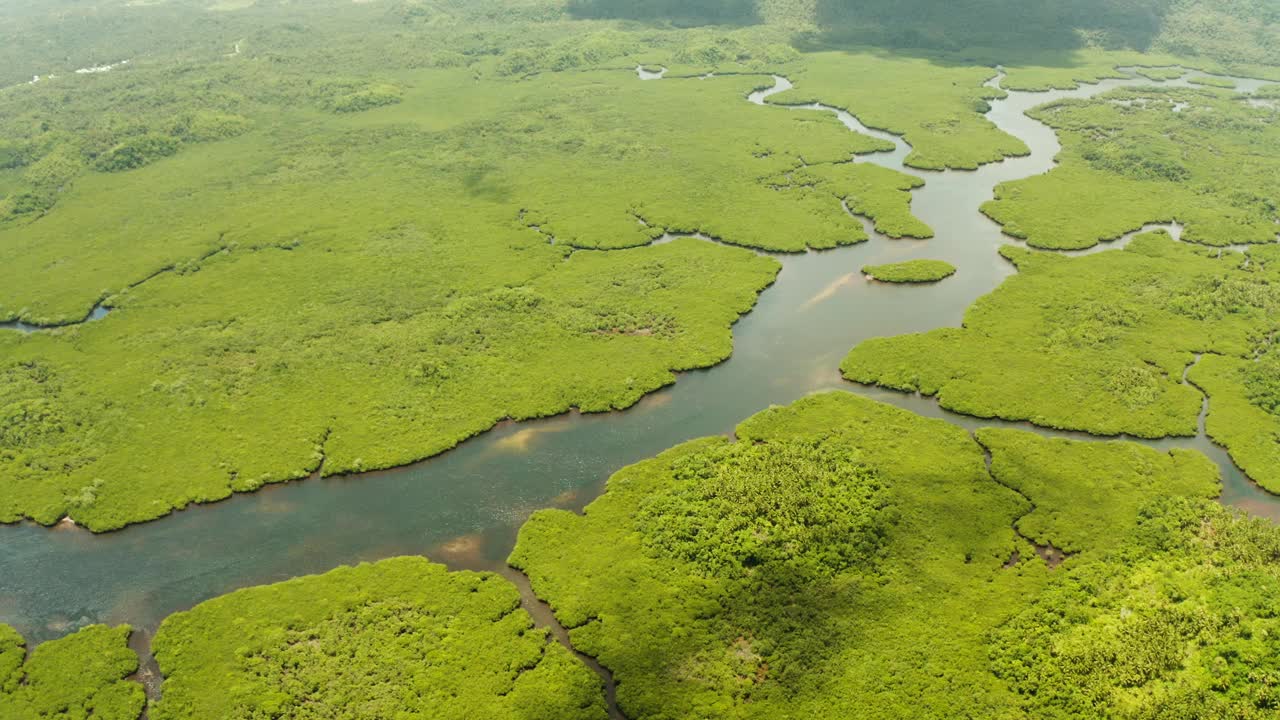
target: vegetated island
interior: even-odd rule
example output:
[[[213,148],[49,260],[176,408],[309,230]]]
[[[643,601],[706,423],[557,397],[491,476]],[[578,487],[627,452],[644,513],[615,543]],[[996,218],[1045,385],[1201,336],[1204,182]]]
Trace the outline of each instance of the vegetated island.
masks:
[[[853,349],[841,365],[844,376],[854,381],[936,396],[943,407],[968,415],[1030,421],[1041,426],[1111,435],[1124,433],[1147,438],[1195,435],[1204,395],[1210,400],[1207,431],[1251,478],[1272,491],[1280,491],[1280,447],[1273,441],[1280,429],[1280,355],[1274,343],[1280,309],[1280,245],[1258,246],[1247,255],[1176,242],[1164,230],[1137,236],[1126,248],[1073,258],[1006,245],[1001,251],[1020,271],[968,309],[962,327],[865,341]]]
[[[870,279],[892,283],[924,283],[940,281],[954,274],[957,270],[955,266],[945,261],[926,259],[918,259],[895,263],[863,266],[860,271]]]
[[[1273,109],[1252,106],[1235,94],[1210,88],[1160,87],[1116,89],[1089,99],[1071,99],[1043,104],[1027,114],[1057,130],[1062,146],[1055,167],[1047,173],[997,185],[994,199],[982,205],[982,211],[1003,226],[1004,232],[1044,249],[1083,249],[1123,235],[1149,223],[1177,221],[1185,226],[1181,240],[1215,246],[1277,241],[1274,177],[1280,170],[1280,154],[1263,149],[1280,147],[1280,124]]]
[[[1236,88],[1236,81],[1230,78],[1207,75],[1189,77],[1189,82],[1193,84],[1217,88],[1228,89]]]
[[[153,640],[153,650],[164,676],[162,699],[149,707],[152,720],[203,720],[207,718],[438,718],[442,720],[528,720],[606,720],[605,698],[600,678],[543,630],[535,629],[514,585],[493,573],[451,572],[420,557],[403,557],[237,591],[167,618]]]
[[[27,658],[25,644],[21,636],[9,626],[0,624],[0,720],[52,720],[56,718],[84,718],[88,720],[137,720],[144,708],[146,699],[142,685],[127,678],[139,668],[139,658],[128,646],[129,626],[111,628],[104,625],[90,625],[59,639],[41,643]]]

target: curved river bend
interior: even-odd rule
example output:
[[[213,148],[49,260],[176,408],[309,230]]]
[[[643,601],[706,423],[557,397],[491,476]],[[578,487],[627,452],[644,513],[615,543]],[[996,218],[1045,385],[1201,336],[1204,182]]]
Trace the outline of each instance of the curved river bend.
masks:
[[[902,166],[909,147],[897,137],[864,128],[850,113],[838,113],[849,128],[894,141],[896,150],[861,158],[924,178],[927,185],[913,192],[913,212],[938,234],[928,241],[892,240],[874,234],[868,243],[824,252],[777,256],[783,267],[776,283],[736,326],[733,357],[715,368],[682,374],[676,385],[651,395],[628,411],[595,415],[570,415],[499,427],[439,457],[397,470],[279,485],[99,537],[77,529],[50,530],[29,524],[0,527],[0,621],[15,626],[34,643],[92,622],[131,623],[144,640],[164,616],[230,590],[399,554],[423,554],[456,567],[501,570],[520,524],[534,510],[546,507],[579,508],[599,493],[611,472],[694,437],[730,432],[738,422],[772,404],[785,404],[811,392],[842,388],[971,428],[1003,424],[945,413],[930,399],[853,385],[842,380],[837,367],[848,350],[864,339],[959,325],[966,307],[1014,271],[995,251],[1010,240],[977,210],[998,183],[1049,171],[1059,147],[1054,131],[1024,115],[1028,108],[1058,98],[1091,96],[1118,86],[1158,84],[1133,77],[1047,93],[1011,93],[1007,99],[992,102],[988,117],[1000,128],[1024,140],[1033,153],[970,171],[926,172]],[[1251,484],[1203,434],[1198,438],[1150,442],[1154,447],[1194,447],[1212,457],[1223,469],[1224,501],[1274,518],[1280,516],[1280,502]],[[866,282],[858,272],[862,265],[927,257],[945,260],[960,268],[953,278],[923,287]],[[749,96],[757,104],[790,84],[778,77],[774,88]]]

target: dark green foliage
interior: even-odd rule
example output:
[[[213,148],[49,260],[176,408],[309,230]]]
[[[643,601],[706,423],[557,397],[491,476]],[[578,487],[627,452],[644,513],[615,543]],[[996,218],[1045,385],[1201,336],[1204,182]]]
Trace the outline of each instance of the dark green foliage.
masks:
[[[827,41],[855,42],[899,49],[964,50],[975,47],[1008,47],[1040,50],[1082,47],[1091,33],[1093,41],[1106,46],[1146,50],[1160,29],[1161,20],[1173,4],[1172,0],[1078,0],[1070,3],[1051,0],[956,0],[948,3],[935,0],[817,0],[817,24],[827,35]]]
[[[193,114],[180,117],[175,122],[171,132],[185,142],[205,142],[226,139],[242,134],[250,128],[251,122],[245,116],[214,112],[198,112]]]
[[[619,18],[669,22],[678,26],[718,24],[723,25],[744,25],[760,21],[756,0],[568,0],[567,7],[572,16],[586,18]]]
[[[0,170],[17,168],[27,164],[30,160],[27,154],[27,148],[16,143],[4,141],[0,141]]]
[[[75,718],[82,720],[135,720],[142,714],[145,698],[141,684],[125,679],[138,669],[138,657],[127,645],[130,629],[127,625],[113,628],[102,625],[89,626],[65,637],[38,645],[24,664],[25,647],[22,638],[7,625],[0,625],[0,720],[33,720]]]
[[[175,154],[178,149],[179,142],[170,137],[157,134],[146,134],[131,138],[115,146],[98,157],[94,164],[95,169],[106,172],[116,172],[138,168],[162,158]]]
[[[908,696],[936,698],[923,704],[937,710],[950,683],[974,683],[989,691],[979,657],[944,678],[914,663],[910,649],[924,629],[895,599],[894,578],[912,576],[936,607],[950,606],[949,592],[964,592],[951,581],[969,559],[989,573],[1011,552],[1009,525],[1020,509],[1017,496],[984,479],[981,449],[959,429],[842,393],[833,392],[762,413],[739,426],[735,443],[717,437],[688,443],[613,476],[607,493],[588,507],[584,518],[564,511],[537,512],[522,530],[511,563],[528,571],[538,593],[550,601],[579,649],[597,656],[618,678],[620,707],[631,718],[786,717],[818,710],[830,717],[860,706],[865,717],[890,717],[905,709]],[[933,644],[933,653],[955,659],[964,641],[949,637]],[[868,715],[870,697],[881,710]]]
[[[1138,527],[1095,562],[1068,568],[1026,609],[991,634],[992,670],[1011,684],[1028,715],[1048,720],[1096,716],[1124,718],[1272,718],[1280,704],[1280,605],[1280,536],[1275,527],[1208,503],[1182,499],[1157,500],[1138,512]]]
[[[1258,407],[1274,415],[1280,415],[1280,353],[1270,350],[1244,369],[1244,386],[1249,401]]]
[[[697,565],[709,575],[733,577],[758,566],[788,565],[789,571],[816,578],[833,575],[875,555],[883,537],[885,491],[872,470],[860,463],[857,454],[836,443],[812,440],[727,445],[678,460],[672,465],[673,492],[653,496],[641,504],[635,525],[652,553]]]
[[[354,113],[382,106],[400,103],[403,98],[403,91],[395,85],[383,83],[365,85],[358,83],[329,83],[321,93],[320,105],[337,113]]]
[[[165,619],[152,647],[165,677],[162,700],[151,706],[149,716],[158,720],[229,718],[293,720],[411,718],[521,720],[603,720],[606,716],[600,680],[544,631],[534,629],[514,586],[493,574],[449,571],[424,559],[405,557],[238,591]]]

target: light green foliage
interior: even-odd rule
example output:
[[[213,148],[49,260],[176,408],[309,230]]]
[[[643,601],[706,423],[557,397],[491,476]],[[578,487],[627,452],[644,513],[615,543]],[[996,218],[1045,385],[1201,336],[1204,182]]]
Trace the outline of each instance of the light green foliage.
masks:
[[[1104,79],[1127,77],[1117,67],[1138,66],[1135,72],[1152,79],[1170,79],[1181,77],[1185,70],[1152,66],[1179,65],[1186,61],[1174,56],[1161,54],[1088,48],[1080,48],[1067,53],[1044,53],[1031,52],[1007,54],[992,50],[991,62],[1001,64],[1007,74],[1000,83],[1004,89],[1026,91],[1043,91],[1053,89],[1073,89],[1081,83],[1095,83]]]
[[[1158,88],[1117,90],[1089,100],[1068,100],[1043,105],[1030,114],[1058,130],[1063,146],[1058,165],[1049,173],[997,186],[994,200],[984,204],[982,211],[1004,226],[1004,231],[1039,248],[1085,248],[1153,222],[1179,221],[1187,226],[1182,239],[1212,245],[1273,242],[1277,237],[1275,175],[1280,169],[1280,157],[1269,150],[1280,145],[1280,127],[1271,111],[1250,106],[1230,96],[1209,90]]]
[[[880,281],[898,283],[910,283],[935,282],[950,276],[956,272],[956,268],[948,262],[936,260],[918,259],[903,262],[879,265],[870,265],[862,267],[861,272],[870,277]]]
[[[781,104],[802,104],[816,101],[848,110],[867,126],[900,134],[914,147],[905,162],[910,166],[924,169],[971,168],[1009,156],[1028,154],[1026,146],[1019,140],[998,130],[992,123],[981,115],[990,99],[1004,96],[1002,91],[982,85],[995,74],[991,68],[972,65],[938,65],[922,59],[869,52],[825,52],[808,54],[794,78],[796,89],[770,97],[770,102]]]
[[[1193,84],[1217,88],[1231,89],[1236,87],[1236,82],[1230,78],[1211,76],[1194,76],[1188,80]]]
[[[1021,271],[968,310],[963,328],[868,341],[855,348],[841,366],[848,379],[936,395],[944,407],[971,415],[1031,421],[1039,425],[1108,434],[1127,433],[1148,437],[1194,434],[1202,395],[1180,381],[1195,353],[1209,353],[1189,376],[1211,396],[1210,434],[1228,447],[1250,476],[1269,487],[1280,487],[1280,454],[1273,441],[1277,419],[1247,400],[1246,379],[1236,368],[1251,364],[1258,343],[1275,331],[1280,298],[1277,263],[1257,261],[1246,264],[1239,253],[1208,251],[1175,242],[1162,231],[1138,237],[1125,249],[1072,259],[1010,247],[1002,251]]]
[[[910,212],[911,195],[906,191],[923,186],[923,180],[875,164],[855,162],[811,165],[789,172],[785,178],[787,184],[798,186],[809,185],[818,190],[826,191],[842,200],[851,212],[872,219],[877,232],[893,238],[910,237],[923,239],[933,237],[934,231]]]
[[[804,165],[843,168],[854,154],[886,149],[884,141],[850,133],[831,115],[746,105],[741,99],[749,90],[768,83],[766,78],[744,77],[646,82],[610,75],[539,80],[537,91],[550,97],[575,99],[575,109],[563,111],[565,120],[544,130],[557,133],[556,143],[530,143],[516,162],[519,166],[499,175],[513,184],[512,195],[531,211],[530,220],[559,240],[583,247],[619,247],[644,243],[666,229],[701,232],[734,243],[774,250],[797,251],[806,247],[827,248],[863,241],[866,233],[839,207],[839,187],[812,187],[785,177]],[[899,222],[916,182],[901,173],[857,174],[863,185],[859,192],[873,200],[868,213],[886,212],[886,222]]]
[[[1211,397],[1211,411],[1206,422],[1206,430],[1209,436],[1229,449],[1232,459],[1262,486],[1274,492],[1280,492],[1280,421],[1273,409],[1274,361],[1269,354],[1257,362],[1248,358],[1208,355],[1188,373],[1189,380],[1205,390]]]
[[[0,624],[0,720],[41,720],[45,718],[77,718],[85,720],[135,720],[142,714],[145,698],[142,686],[126,678],[138,669],[138,657],[127,645],[130,629],[127,625],[113,628],[102,625],[88,626],[68,636],[38,645],[24,665],[25,648],[22,638],[10,627]]]
[[[600,680],[544,631],[535,629],[513,585],[489,573],[451,572],[422,558],[404,557],[238,591],[167,618],[154,639],[153,649],[165,677],[161,700],[151,706],[149,715],[156,720],[227,718],[299,720],[329,718],[380,720],[391,718],[588,720],[607,718]]]
[[[1129,442],[1084,443],[1059,439],[1045,439],[1019,430],[985,429],[978,432],[976,439],[993,454],[991,473],[996,480],[1035,500],[1037,508],[1017,520],[1018,532],[1042,545],[1050,543],[1068,554],[1089,550],[1110,551],[1131,529],[1140,508],[1155,498],[1172,495],[1213,499],[1219,494],[1218,470],[1208,458],[1198,452],[1175,450],[1166,454]]]
[[[281,125],[253,119],[256,130],[123,173],[83,175],[40,221],[1,229],[4,311],[38,322],[78,320],[103,296],[117,311],[103,321],[52,333],[0,333],[0,356],[15,393],[5,396],[0,463],[0,522],[29,517],[48,524],[66,515],[96,531],[158,517],[174,508],[309,475],[389,467],[436,454],[506,418],[623,408],[674,379],[672,371],[712,365],[731,352],[730,325],[774,278],[776,261],[694,240],[622,252],[573,252],[573,247],[618,248],[647,244],[666,229],[700,231],[733,243],[788,250],[859,242],[866,233],[840,202],[896,233],[928,234],[909,213],[909,189],[920,183],[900,173],[848,162],[853,153],[884,148],[884,142],[849,132],[830,115],[751,106],[742,99],[763,77],[641,82],[628,72],[539,75],[529,80],[478,82],[465,70],[427,70],[406,75],[403,102],[354,114],[298,109]],[[811,173],[830,181],[786,180],[788,173]],[[207,116],[189,127],[218,126],[220,116]],[[32,368],[51,381],[17,377]]]
[[[836,717],[885,718],[1015,717],[1019,698],[992,674],[990,634],[1062,581],[1011,529],[1078,551],[1063,567],[1124,575],[1126,567],[1100,561],[1138,525],[1139,509],[1155,499],[1215,494],[1217,469],[1204,457],[1181,452],[1165,454],[1128,443],[1102,444],[1048,440],[1025,432],[981,431],[979,438],[991,449],[995,479],[986,474],[981,446],[959,428],[845,393],[828,393],[764,412],[739,425],[734,442],[719,437],[693,441],[615,474],[606,492],[581,515],[559,510],[537,512],[522,529],[511,562],[529,573],[538,594],[549,600],[577,646],[615,672],[622,711],[637,720],[695,717],[740,718]],[[1242,674],[1231,681],[1233,692],[1249,682]]]
[[[1135,70],[1138,74],[1153,80],[1163,81],[1172,80],[1182,77],[1185,73],[1184,69],[1177,67],[1140,67]]]
[[[1275,597],[1280,590],[1280,531],[1265,521],[1247,518],[1215,505],[1182,498],[1152,502],[1139,513],[1138,527],[1096,562],[1068,567],[1031,606],[996,630],[991,637],[992,669],[1019,694],[1026,716],[1053,720],[1084,717],[1147,718],[1179,717],[1260,719],[1274,716],[1280,673]]]
[[[431,217],[460,223],[450,206],[481,200],[503,207],[511,220],[521,215],[560,242],[582,247],[626,247],[647,243],[665,228],[700,231],[739,244],[789,251],[854,243],[866,238],[861,225],[844,213],[834,193],[808,187],[777,189],[778,177],[807,163],[845,162],[855,153],[884,148],[882,141],[851,133],[828,115],[749,106],[741,98],[763,79],[742,77],[644,83],[625,72],[546,75],[527,81],[477,82],[464,70],[414,73],[414,88],[399,105],[332,117],[297,111],[288,123],[225,142],[189,150],[166,162],[122,175],[83,177],[59,197],[60,209],[37,222],[0,231],[8,260],[0,269],[0,311],[40,322],[79,320],[96,300],[154,273],[234,242],[253,247],[283,244],[316,227],[339,227],[350,233]],[[912,180],[899,173],[852,171],[860,181],[858,193],[874,199],[866,213],[887,212],[886,223],[902,224]],[[88,245],[76,229],[91,225],[98,229]]]
[[[184,145],[227,139],[247,131],[252,123],[242,114],[253,104],[241,88],[231,89],[226,76],[212,72],[124,66],[106,73],[56,78],[0,93],[0,126],[9,152],[0,151],[0,165],[22,169],[22,183],[0,199],[0,229],[13,222],[28,222],[53,207],[85,169],[113,173],[135,169],[178,153]]]
[[[495,225],[492,235],[476,237],[439,224],[370,235],[357,247],[338,239],[315,238],[292,250],[233,251],[207,261],[193,274],[167,274],[131,292],[106,319],[64,332],[0,335],[10,365],[3,376],[15,389],[0,455],[6,481],[1,516],[9,521],[25,515],[50,524],[66,513],[96,531],[153,518],[193,501],[215,500],[271,482],[304,477],[322,463],[330,474],[397,465],[447,449],[503,419],[539,417],[578,407],[588,412],[622,408],[675,379],[670,371],[711,365],[730,354],[732,323],[774,277],[776,261],[694,239],[634,250],[568,252],[526,228]],[[281,288],[289,288],[293,300],[282,303]]]

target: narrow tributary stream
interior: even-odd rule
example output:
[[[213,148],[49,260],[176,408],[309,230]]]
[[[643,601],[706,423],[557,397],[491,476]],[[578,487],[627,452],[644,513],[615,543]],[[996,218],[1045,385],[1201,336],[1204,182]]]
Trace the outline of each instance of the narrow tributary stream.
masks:
[[[1026,141],[1032,154],[968,171],[928,172],[902,166],[910,149],[899,137],[865,128],[849,113],[832,109],[849,128],[893,141],[895,150],[859,158],[924,178],[926,185],[913,193],[912,211],[938,233],[928,241],[893,240],[874,234],[868,243],[829,251],[777,256],[783,266],[777,282],[736,326],[734,356],[714,368],[681,374],[677,383],[622,412],[593,415],[570,414],[538,421],[505,424],[437,458],[396,470],[278,485],[99,537],[74,528],[51,530],[28,524],[0,527],[0,621],[16,626],[34,644],[92,622],[131,623],[138,631],[141,648],[164,616],[230,590],[400,554],[423,554],[454,567],[499,571],[517,581],[534,616],[567,643],[563,630],[504,564],[519,526],[536,508],[579,509],[602,491],[605,479],[616,470],[691,438],[732,431],[736,423],[772,404],[785,404],[812,392],[837,389],[854,392],[965,427],[1012,426],[1056,436],[1089,437],[947,413],[929,398],[854,385],[841,379],[837,367],[848,350],[865,339],[959,325],[966,307],[1014,271],[995,251],[1010,240],[977,210],[998,183],[1049,171],[1059,147],[1054,131],[1024,115],[1030,107],[1059,98],[1091,96],[1115,87],[1159,84],[1140,77],[1044,93],[1011,93],[1007,99],[992,102],[988,117],[1000,128]],[[1206,453],[1223,469],[1224,501],[1272,518],[1280,518],[1280,500],[1256,488],[1204,434],[1199,437],[1142,442],[1156,448],[1190,447]],[[945,260],[959,267],[957,276],[929,286],[898,286],[864,281],[857,272],[862,265],[928,257]],[[779,77],[772,87],[747,98],[758,105],[790,84]],[[743,106],[742,112],[783,112],[787,109]]]

